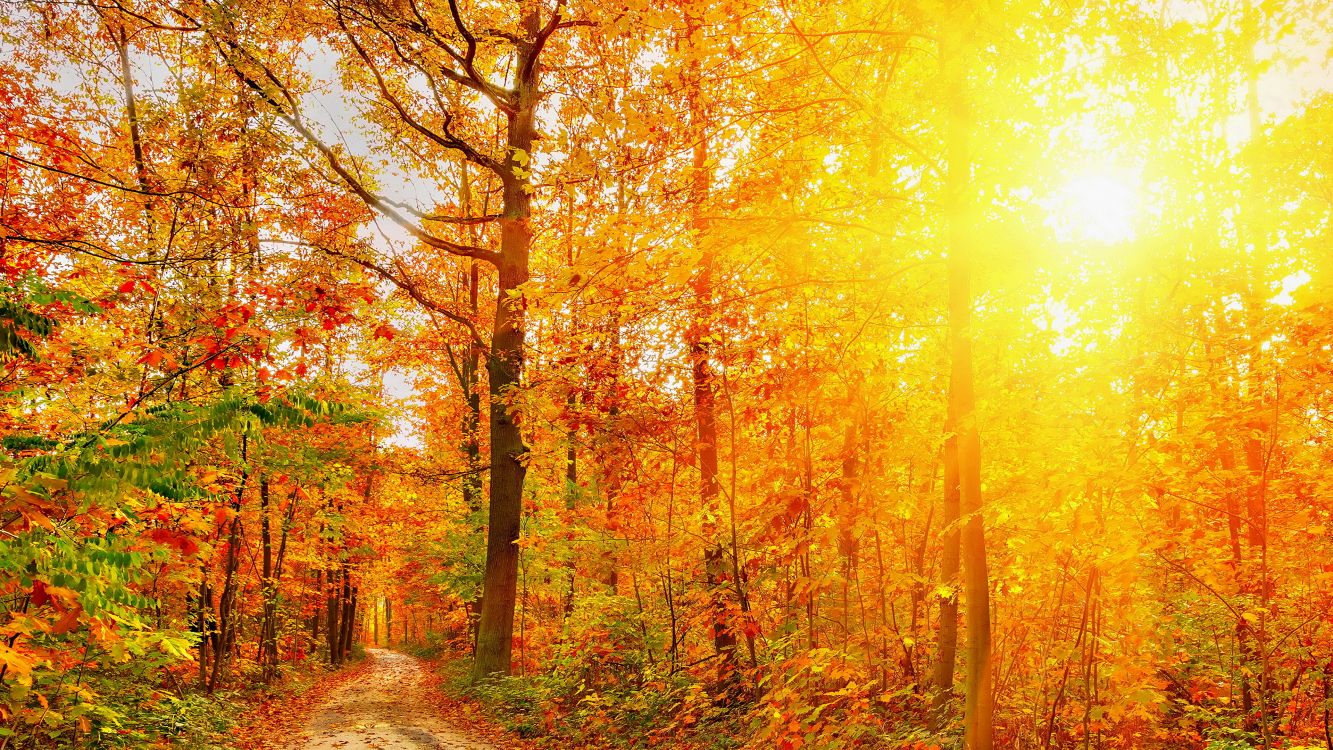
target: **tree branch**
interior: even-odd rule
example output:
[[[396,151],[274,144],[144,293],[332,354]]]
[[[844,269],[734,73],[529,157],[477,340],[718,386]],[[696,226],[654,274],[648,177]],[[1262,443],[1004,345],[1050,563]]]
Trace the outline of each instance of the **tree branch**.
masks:
[[[218,40],[219,51],[228,65],[242,82],[273,108],[276,116],[290,126],[311,146],[320,153],[329,167],[351,191],[370,207],[385,216],[408,232],[413,237],[427,245],[454,255],[473,258],[498,265],[499,253],[490,249],[452,242],[435,236],[408,219],[383,197],[369,190],[343,163],[332,147],[312,131],[305,123],[294,103],[292,95],[267,66],[245,50],[234,39]],[[290,106],[286,106],[259,81],[245,71],[233,55],[240,56],[246,63],[256,66],[272,84],[278,88],[278,93]],[[227,47],[234,54],[227,54]]]
[[[443,115],[442,133],[438,133],[424,125],[410,114],[399,98],[391,92],[378,66],[356,38],[340,15],[338,19],[339,26],[358,55],[370,70],[380,92],[404,123],[431,141],[444,148],[460,152],[469,160],[502,176],[502,166],[494,159],[481,153],[449,131],[454,114],[446,110]]]

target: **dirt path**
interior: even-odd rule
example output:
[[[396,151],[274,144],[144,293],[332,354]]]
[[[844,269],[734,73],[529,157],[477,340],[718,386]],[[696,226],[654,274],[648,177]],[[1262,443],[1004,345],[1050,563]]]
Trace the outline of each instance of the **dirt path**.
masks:
[[[334,690],[316,710],[306,730],[309,739],[302,747],[306,750],[493,750],[493,745],[469,737],[465,728],[447,726],[423,695],[423,671],[418,660],[404,654],[371,648],[368,652],[369,668],[361,677]]]

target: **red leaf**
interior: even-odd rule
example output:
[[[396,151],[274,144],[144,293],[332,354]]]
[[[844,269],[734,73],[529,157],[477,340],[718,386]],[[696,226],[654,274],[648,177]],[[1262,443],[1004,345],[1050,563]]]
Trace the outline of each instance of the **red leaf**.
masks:
[[[76,607],[65,612],[59,620],[53,624],[51,632],[57,635],[66,633],[76,628],[78,624],[81,613],[81,609]]]
[[[33,582],[31,598],[31,605],[39,607],[49,602],[51,598],[46,590],[46,584],[42,581],[38,580]]]

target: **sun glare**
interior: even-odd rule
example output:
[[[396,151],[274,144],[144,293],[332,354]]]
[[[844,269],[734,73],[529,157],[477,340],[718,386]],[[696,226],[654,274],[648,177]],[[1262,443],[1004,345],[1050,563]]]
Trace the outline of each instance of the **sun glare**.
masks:
[[[1048,213],[1046,223],[1062,242],[1091,242],[1111,245],[1134,239],[1140,206],[1136,181],[1130,174],[1108,171],[1079,173],[1065,181],[1043,204]]]

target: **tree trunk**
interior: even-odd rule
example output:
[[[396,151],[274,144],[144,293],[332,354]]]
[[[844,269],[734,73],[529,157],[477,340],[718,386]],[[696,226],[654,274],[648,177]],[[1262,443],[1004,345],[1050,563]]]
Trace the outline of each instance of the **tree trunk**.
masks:
[[[342,590],[341,594],[337,641],[338,657],[338,664],[345,663],[349,647],[349,630],[354,612],[353,603],[353,590],[351,586],[349,565],[345,560],[342,565]]]
[[[335,568],[329,572],[327,589],[326,612],[326,639],[329,663],[334,666],[341,663],[339,648],[340,599],[338,595],[338,588],[339,584],[337,576],[339,569]]]
[[[701,529],[704,552],[705,584],[708,590],[712,638],[715,651],[722,657],[718,675],[723,679],[734,668],[736,637],[728,622],[725,603],[727,564],[719,526],[715,519],[721,514],[718,499],[720,490],[716,414],[716,390],[710,357],[714,333],[709,317],[712,313],[714,256],[704,240],[708,230],[704,210],[711,188],[708,142],[698,63],[691,63],[690,73],[693,80],[687,93],[690,132],[693,143],[692,168],[689,196],[694,241],[699,250],[698,264],[691,285],[696,301],[694,316],[686,333],[691,370],[696,436],[696,458],[700,476],[699,489],[700,504],[705,520]],[[695,35],[702,33],[697,20],[687,16],[686,34],[688,46],[695,46]]]
[[[507,149],[503,179],[503,212],[495,320],[488,363],[490,405],[489,416],[491,442],[489,519],[486,563],[474,666],[474,677],[511,672],[519,551],[516,544],[520,529],[527,446],[523,442],[518,415],[507,403],[520,387],[525,354],[523,304],[517,289],[529,279],[529,253],[532,240],[530,182],[525,176],[535,135],[535,111],[538,101],[539,67],[535,56],[541,53],[538,45],[519,45],[514,93],[515,108],[508,116]],[[536,39],[541,31],[538,4],[525,1],[523,27],[528,39]]]
[[[348,655],[350,656],[355,630],[358,588],[350,586],[350,573],[345,572],[343,596],[344,596],[344,603],[341,626],[340,647],[340,663],[345,663]]]
[[[270,645],[276,645],[276,640],[270,636],[276,610],[276,590],[273,567],[273,551],[270,518],[270,487],[267,475],[260,475],[260,533],[262,566],[261,573],[261,588],[263,600],[259,648],[257,654],[257,661],[260,667],[263,681],[267,684],[271,678],[269,667]]]
[[[290,529],[294,519],[298,504],[298,495],[294,492],[290,495],[288,507],[284,515],[276,557],[270,566],[268,559],[268,541],[265,547],[265,574],[263,620],[261,629],[260,662],[263,672],[263,681],[268,684],[276,677],[279,658],[277,640],[277,614],[279,594],[278,586],[282,575]],[[265,495],[268,491],[266,481],[262,488]],[[265,514],[265,526],[267,526],[267,514]]]
[[[241,518],[242,501],[249,472],[243,468],[239,484],[231,506],[234,515],[230,524],[223,591],[219,600],[218,636],[214,643],[213,661],[206,692],[212,693],[216,689],[222,678],[235,641],[235,622],[236,576],[240,560]],[[247,457],[248,435],[243,434],[241,444],[241,460],[244,467]]]
[[[213,641],[214,651],[207,690],[210,694],[215,690],[222,678],[225,665],[230,656],[231,646],[234,641],[235,620],[234,616],[236,592],[235,577],[239,564],[240,524],[239,503],[232,505],[237,515],[232,519],[228,536],[228,548],[223,589],[219,601],[217,634]]]
[[[310,640],[311,652],[313,653],[317,650],[318,646],[320,631],[320,624],[322,617],[321,600],[324,584],[322,570],[316,570],[316,578],[313,590],[314,594],[314,610],[311,615]]]
[[[981,485],[980,442],[975,403],[972,351],[972,315],[971,280],[975,250],[974,210],[969,199],[971,163],[970,145],[971,111],[966,87],[968,62],[965,47],[972,19],[966,16],[950,24],[940,56],[947,110],[945,207],[947,220],[950,377],[948,415],[957,445],[960,510],[962,520],[961,549],[967,625],[964,750],[990,750],[993,746],[993,707],[991,656],[991,620]],[[969,15],[971,11],[962,7],[960,14]]]
[[[481,395],[478,389],[481,351],[475,342],[470,342],[459,369],[460,386],[464,393],[466,407],[462,418],[463,448],[467,471],[462,482],[462,493],[465,506],[477,527],[478,536],[485,532],[480,520],[484,505],[482,497],[483,484],[479,472],[481,465],[480,421],[481,417]],[[463,279],[467,291],[470,319],[475,326],[479,319],[479,266],[473,258]],[[479,588],[470,607],[469,623],[472,633],[471,646],[475,657],[483,595]],[[464,216],[470,216],[472,193],[467,165],[464,161],[460,177],[460,205]],[[469,227],[471,243],[477,244],[476,228]],[[388,628],[390,645],[392,641],[392,629]],[[487,212],[483,206],[483,215]]]
[[[207,689],[210,661],[210,654],[216,655],[218,641],[217,630],[217,619],[215,615],[212,589],[208,581],[208,566],[204,565],[203,577],[196,603],[196,626],[200,635],[198,664],[199,668],[199,682],[201,687]]]
[[[138,187],[145,197],[143,211],[146,229],[152,254],[151,244],[155,232],[153,214],[154,203],[152,197],[143,145],[143,141],[128,47],[128,37],[123,21],[114,30],[107,26],[117,50],[120,67],[121,81]]]

